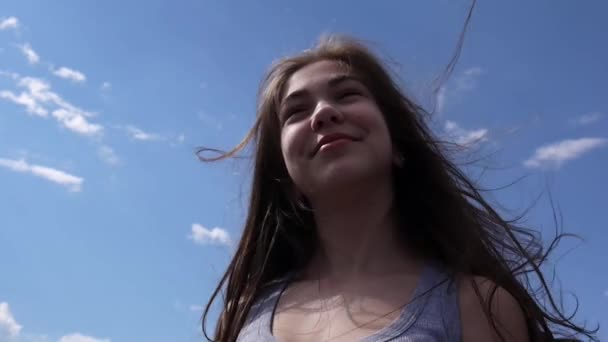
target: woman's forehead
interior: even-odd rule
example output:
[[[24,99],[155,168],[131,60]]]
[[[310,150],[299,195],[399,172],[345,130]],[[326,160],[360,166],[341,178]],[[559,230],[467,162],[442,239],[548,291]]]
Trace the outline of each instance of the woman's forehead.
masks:
[[[306,65],[295,72],[288,78],[284,89],[282,98],[285,99],[295,93],[319,86],[324,86],[336,79],[353,78],[353,76],[347,66],[337,61],[323,60]]]

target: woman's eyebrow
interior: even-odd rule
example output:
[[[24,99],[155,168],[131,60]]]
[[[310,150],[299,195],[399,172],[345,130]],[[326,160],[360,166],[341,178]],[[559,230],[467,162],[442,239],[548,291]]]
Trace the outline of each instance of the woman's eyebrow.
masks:
[[[362,84],[362,81],[357,77],[353,75],[349,74],[340,74],[331,78],[327,81],[327,85],[331,88],[333,88],[347,82],[357,82],[358,84]],[[286,103],[294,100],[301,97],[304,97],[310,93],[307,89],[301,89],[293,92],[287,95],[281,102],[281,106]]]
[[[343,83],[351,81],[352,82],[356,82],[360,84],[362,84],[360,78],[350,74],[341,74],[331,78],[328,82],[329,87],[335,87]]]
[[[286,96],[280,103],[282,105],[288,102],[288,101],[292,101],[298,98],[303,97],[309,93],[310,92],[306,89],[301,89],[293,92]]]

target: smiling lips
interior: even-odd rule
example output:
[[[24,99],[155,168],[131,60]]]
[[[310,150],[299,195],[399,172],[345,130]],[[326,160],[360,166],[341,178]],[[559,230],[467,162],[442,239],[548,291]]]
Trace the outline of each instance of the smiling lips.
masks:
[[[322,137],[317,144],[314,150],[313,155],[317,153],[320,149],[326,145],[331,144],[337,144],[341,142],[342,141],[356,141],[357,139],[349,135],[342,133],[335,133],[333,134],[329,134]]]

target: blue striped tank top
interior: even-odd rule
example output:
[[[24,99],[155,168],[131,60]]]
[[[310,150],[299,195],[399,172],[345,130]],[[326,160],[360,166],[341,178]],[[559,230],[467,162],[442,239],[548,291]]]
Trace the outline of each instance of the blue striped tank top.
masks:
[[[423,269],[411,300],[402,310],[398,318],[386,327],[371,335],[364,338],[359,342],[439,342],[459,342],[461,338],[461,327],[458,297],[458,290],[455,282],[449,282],[446,274],[441,267],[435,264],[427,264]],[[288,280],[278,282],[269,288],[261,298],[255,302],[251,309],[245,324],[238,337],[236,342],[279,342],[272,334],[272,326],[273,316],[280,296],[287,286]]]

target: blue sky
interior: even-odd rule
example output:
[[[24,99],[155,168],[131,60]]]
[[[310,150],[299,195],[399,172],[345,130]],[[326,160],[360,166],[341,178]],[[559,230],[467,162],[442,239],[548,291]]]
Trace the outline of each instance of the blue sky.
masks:
[[[257,84],[270,63],[278,57],[309,47],[322,32],[350,33],[367,41],[393,64],[409,93],[425,105],[431,103],[430,83],[449,59],[467,8],[468,1],[430,0],[365,2],[339,1],[232,1],[202,0],[129,2],[112,0],[103,2],[3,0],[0,13],[0,340],[23,342],[200,341],[200,311],[226,265],[244,218],[250,167],[248,160],[203,164],[193,154],[197,146],[229,148],[238,143],[253,122]],[[438,112],[432,124],[439,134],[485,152],[497,152],[484,162],[494,169],[485,173],[481,184],[497,188],[525,175],[524,180],[491,196],[514,214],[527,207],[548,184],[563,213],[564,230],[581,235],[585,241],[566,240],[557,252],[557,269],[564,291],[577,294],[580,304],[579,319],[608,326],[607,218],[606,205],[608,158],[607,47],[605,43],[607,3],[603,1],[523,0],[501,3],[479,2],[461,58],[453,76],[437,96]],[[528,216],[527,224],[541,230],[548,240],[554,227],[548,202],[545,196]],[[470,169],[471,175],[480,175],[480,169]],[[566,296],[568,308],[574,301]]]

